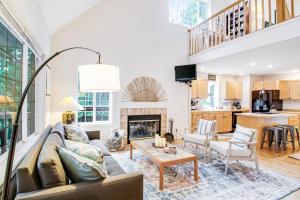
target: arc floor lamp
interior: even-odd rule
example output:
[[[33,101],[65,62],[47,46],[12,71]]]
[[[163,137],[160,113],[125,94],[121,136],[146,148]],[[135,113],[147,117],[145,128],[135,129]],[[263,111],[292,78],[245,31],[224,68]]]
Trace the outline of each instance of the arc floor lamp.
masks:
[[[101,63],[101,53],[91,49],[83,47],[71,47],[55,53],[41,64],[37,69],[27,84],[22,94],[19,105],[17,110],[12,132],[10,144],[7,161],[1,200],[9,200],[9,194],[11,178],[13,162],[14,158],[16,143],[18,127],[19,127],[19,120],[22,109],[23,104],[30,87],[37,76],[40,72],[49,62],[62,53],[69,51],[78,49],[83,50],[89,51],[98,55],[98,63],[89,65],[80,66],[78,69],[80,80],[80,91],[84,92],[99,91],[115,91],[120,90],[119,73],[119,68],[115,66],[109,65],[105,65]]]

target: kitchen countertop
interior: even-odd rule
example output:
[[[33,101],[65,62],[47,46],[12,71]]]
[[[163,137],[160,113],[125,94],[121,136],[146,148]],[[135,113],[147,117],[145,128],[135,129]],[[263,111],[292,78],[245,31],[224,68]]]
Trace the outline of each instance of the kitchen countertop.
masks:
[[[242,112],[249,111],[249,109],[244,108],[240,109],[236,110],[238,109],[203,109],[195,110],[191,110],[191,112],[234,112],[238,111]]]
[[[286,118],[292,116],[297,116],[297,114],[280,113],[272,114],[255,113],[238,113],[235,115],[240,116],[250,117],[263,118]]]

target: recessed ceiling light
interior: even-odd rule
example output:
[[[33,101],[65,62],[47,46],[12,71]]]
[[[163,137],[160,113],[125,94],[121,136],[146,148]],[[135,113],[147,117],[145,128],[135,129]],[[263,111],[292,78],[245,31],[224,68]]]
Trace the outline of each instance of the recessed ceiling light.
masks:
[[[244,75],[244,73],[240,72],[242,73],[239,73],[240,76]]]
[[[224,72],[219,72],[219,75],[224,75]]]
[[[251,61],[250,66],[256,66],[258,64],[256,62],[252,62]]]
[[[293,73],[295,73],[299,72],[296,68],[295,70],[294,68]]]
[[[267,68],[271,69],[271,68],[275,67],[272,65],[268,65]]]

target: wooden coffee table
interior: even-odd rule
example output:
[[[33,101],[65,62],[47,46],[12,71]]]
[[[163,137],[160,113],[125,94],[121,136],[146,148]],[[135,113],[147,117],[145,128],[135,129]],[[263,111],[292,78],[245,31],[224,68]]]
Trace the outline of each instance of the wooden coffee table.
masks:
[[[164,168],[169,166],[174,165],[182,164],[188,162],[194,162],[194,181],[198,181],[199,178],[198,173],[198,163],[197,156],[191,153],[185,151],[179,148],[177,148],[177,154],[170,154],[164,153],[163,148],[156,148],[151,145],[155,141],[152,139],[148,140],[139,140],[131,141],[130,148],[130,159],[132,159],[132,156],[133,148],[135,148],[139,150],[146,156],[154,162],[159,168],[159,173],[160,178],[159,183],[159,189],[163,191],[163,180]]]

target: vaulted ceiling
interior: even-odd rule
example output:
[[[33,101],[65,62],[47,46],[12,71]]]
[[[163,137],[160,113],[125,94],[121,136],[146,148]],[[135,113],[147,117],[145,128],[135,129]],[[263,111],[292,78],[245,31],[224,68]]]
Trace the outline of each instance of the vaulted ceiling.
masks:
[[[45,19],[49,30],[52,35],[54,34],[66,25],[74,20],[92,8],[102,0],[38,0]]]

